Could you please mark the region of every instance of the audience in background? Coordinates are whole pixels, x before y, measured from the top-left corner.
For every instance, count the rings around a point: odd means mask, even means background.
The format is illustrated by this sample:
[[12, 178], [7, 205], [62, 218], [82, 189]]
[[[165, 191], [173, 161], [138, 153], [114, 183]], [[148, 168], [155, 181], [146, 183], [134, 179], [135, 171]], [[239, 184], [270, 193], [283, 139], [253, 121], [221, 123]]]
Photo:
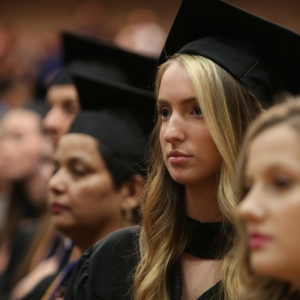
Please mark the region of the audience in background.
[[42, 119], [41, 115], [32, 109], [22, 108], [9, 110], [3, 118], [1, 124], [0, 155], [0, 177], [5, 183], [7, 187], [7, 198], [6, 213], [0, 234], [0, 259], [1, 271], [0, 281], [1, 299], [5, 299], [6, 295], [21, 277], [25, 275], [30, 267], [29, 263], [21, 263], [26, 256], [30, 255], [27, 251], [30, 247], [32, 241], [38, 235], [46, 213], [46, 195], [47, 185], [53, 171], [51, 159], [53, 149], [50, 141], [45, 136], [42, 129]]
[[47, 87], [57, 73], [63, 66], [61, 54], [60, 35], [60, 30], [66, 30], [99, 38], [108, 42], [114, 43], [128, 50], [136, 52], [148, 56], [157, 57], [161, 51], [166, 37], [166, 34], [160, 25], [157, 17], [154, 11], [145, 8], [132, 10], [128, 15], [122, 26], [108, 23], [108, 15], [105, 7], [100, 1], [88, 1], [79, 5], [71, 14], [70, 18], [57, 25], [57, 29], [30, 32], [21, 24], [17, 24], [13, 26], [8, 26], [0, 20], [0, 119], [6, 111], [12, 107], [20, 106], [36, 98], [43, 100], [45, 96]]
[[158, 57], [162, 50], [166, 38], [166, 34], [161, 26], [159, 25], [158, 18], [154, 11], [149, 9], [135, 9], [130, 12], [127, 16], [125, 24], [116, 34], [114, 41], [115, 44], [127, 50], [154, 57]]

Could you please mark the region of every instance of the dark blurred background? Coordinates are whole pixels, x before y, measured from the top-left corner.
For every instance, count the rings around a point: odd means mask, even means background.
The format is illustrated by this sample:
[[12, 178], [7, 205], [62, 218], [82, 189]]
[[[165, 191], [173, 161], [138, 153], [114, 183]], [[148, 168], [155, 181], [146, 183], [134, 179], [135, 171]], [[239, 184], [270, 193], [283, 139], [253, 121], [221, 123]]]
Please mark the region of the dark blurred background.
[[[157, 56], [161, 50], [164, 41], [173, 19], [180, 4], [181, 0], [111, 0], [94, 1], [73, 0], [0, 0], [0, 113], [12, 107], [18, 106], [36, 96], [36, 82], [48, 83], [57, 71], [61, 64], [59, 34], [60, 30], [66, 30], [96, 36], [125, 48], [152, 56]], [[229, 2], [300, 33], [300, 0], [230, 0]]]
[[[80, 5], [90, 1], [78, 0], [0, 0], [0, 18], [10, 26], [21, 22], [28, 29], [33, 30], [34, 33], [44, 30], [57, 29], [60, 25], [73, 22], [76, 12]], [[173, 18], [180, 4], [181, 0], [103, 0], [97, 2], [102, 4], [106, 11], [106, 24], [116, 30], [125, 23], [126, 15], [132, 10], [138, 8], [151, 8], [157, 13], [160, 23], [167, 31], [171, 24]], [[297, 0], [230, 0], [229, 2], [269, 19], [291, 28], [298, 31], [300, 26], [299, 16], [300, 2]]]

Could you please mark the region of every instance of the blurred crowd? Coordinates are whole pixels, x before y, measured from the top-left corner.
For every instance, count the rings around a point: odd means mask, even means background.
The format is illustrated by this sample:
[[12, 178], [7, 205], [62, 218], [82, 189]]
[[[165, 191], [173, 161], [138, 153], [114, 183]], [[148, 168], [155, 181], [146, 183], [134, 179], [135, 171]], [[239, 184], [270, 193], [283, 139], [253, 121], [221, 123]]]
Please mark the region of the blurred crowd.
[[80, 5], [74, 10], [69, 22], [58, 25], [58, 29], [32, 33], [21, 24], [9, 26], [0, 20], [0, 117], [7, 109], [20, 106], [33, 99], [38, 97], [43, 99], [47, 85], [62, 66], [60, 31], [65, 30], [71, 32], [93, 36], [132, 51], [153, 57], [158, 57], [165, 41], [166, 33], [160, 25], [158, 18], [152, 9], [143, 8], [132, 10], [126, 17], [123, 25], [118, 28], [109, 27], [107, 15], [105, 8], [99, 1], [90, 1]]
[[[47, 111], [45, 100], [46, 93], [50, 83], [64, 67], [62, 48], [62, 32], [66, 31], [96, 38], [134, 53], [138, 53], [156, 59], [160, 53], [166, 38], [166, 34], [162, 28], [154, 11], [144, 8], [133, 10], [127, 16], [123, 25], [119, 28], [108, 28], [105, 7], [98, 1], [90, 1], [82, 4], [76, 8], [69, 23], [61, 24], [56, 30], [33, 33], [20, 24], [9, 26], [0, 20], [0, 299], [21, 299], [26, 293], [32, 289], [39, 280], [53, 273], [66, 263], [71, 255], [72, 245], [68, 245], [68, 240], [61, 241], [49, 223], [46, 204], [46, 191], [49, 180], [53, 173], [52, 155], [54, 148], [53, 143], [45, 133], [43, 119]], [[28, 279], [20, 281], [29, 271], [30, 275]], [[48, 258], [47, 263], [43, 263], [44, 258]]]

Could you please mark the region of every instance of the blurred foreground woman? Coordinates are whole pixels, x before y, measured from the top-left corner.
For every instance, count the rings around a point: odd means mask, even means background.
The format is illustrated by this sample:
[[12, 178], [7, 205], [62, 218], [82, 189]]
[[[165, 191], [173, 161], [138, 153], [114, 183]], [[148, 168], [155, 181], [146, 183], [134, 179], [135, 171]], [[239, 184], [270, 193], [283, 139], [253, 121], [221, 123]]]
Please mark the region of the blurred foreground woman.
[[[52, 173], [52, 164], [50, 159], [52, 154], [52, 146], [49, 140], [44, 136], [41, 125], [42, 119], [41, 115], [34, 111], [23, 108], [10, 110], [2, 119], [1, 128], [2, 133], [0, 143], [0, 177], [6, 182], [9, 187], [7, 208], [5, 220], [0, 235], [0, 244], [1, 250], [0, 259], [2, 267], [2, 274], [0, 278], [1, 292], [8, 294], [13, 285], [24, 276], [30, 267], [30, 262], [34, 252], [29, 250], [33, 237], [37, 237], [43, 225], [46, 209], [46, 187]], [[5, 299], [3, 294], [0, 299]], [[27, 258], [23, 260], [25, 253]]]
[[239, 161], [237, 176], [238, 184], [239, 213], [244, 222], [240, 227], [240, 257], [242, 281], [246, 284], [243, 293], [239, 299], [263, 300], [268, 299], [277, 300], [300, 299], [300, 242], [299, 238], [300, 218], [300, 104], [299, 99], [272, 108], [258, 119], [250, 128], [245, 140]]

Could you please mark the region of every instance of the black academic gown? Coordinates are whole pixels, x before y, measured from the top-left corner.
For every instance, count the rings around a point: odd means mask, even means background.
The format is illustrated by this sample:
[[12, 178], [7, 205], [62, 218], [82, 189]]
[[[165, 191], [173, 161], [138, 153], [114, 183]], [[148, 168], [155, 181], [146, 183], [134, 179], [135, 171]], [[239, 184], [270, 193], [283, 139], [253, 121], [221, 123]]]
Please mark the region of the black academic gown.
[[[132, 294], [133, 278], [138, 261], [138, 243], [140, 227], [135, 226], [119, 230], [109, 235], [97, 243], [85, 253], [79, 261], [69, 283], [69, 287], [63, 300], [132, 300]], [[181, 285], [180, 264], [178, 263], [174, 268], [170, 279], [171, 295], [172, 300], [181, 300]], [[211, 300], [213, 296], [218, 292], [219, 287], [219, 283], [200, 296], [197, 300]]]
[[10, 258], [6, 269], [0, 276], [0, 300], [6, 300], [10, 299], [10, 295], [11, 289], [10, 283], [16, 271], [23, 259], [31, 244], [35, 234], [35, 229], [29, 225], [28, 228], [22, 229], [16, 232], [16, 233], [12, 239], [10, 251]]

